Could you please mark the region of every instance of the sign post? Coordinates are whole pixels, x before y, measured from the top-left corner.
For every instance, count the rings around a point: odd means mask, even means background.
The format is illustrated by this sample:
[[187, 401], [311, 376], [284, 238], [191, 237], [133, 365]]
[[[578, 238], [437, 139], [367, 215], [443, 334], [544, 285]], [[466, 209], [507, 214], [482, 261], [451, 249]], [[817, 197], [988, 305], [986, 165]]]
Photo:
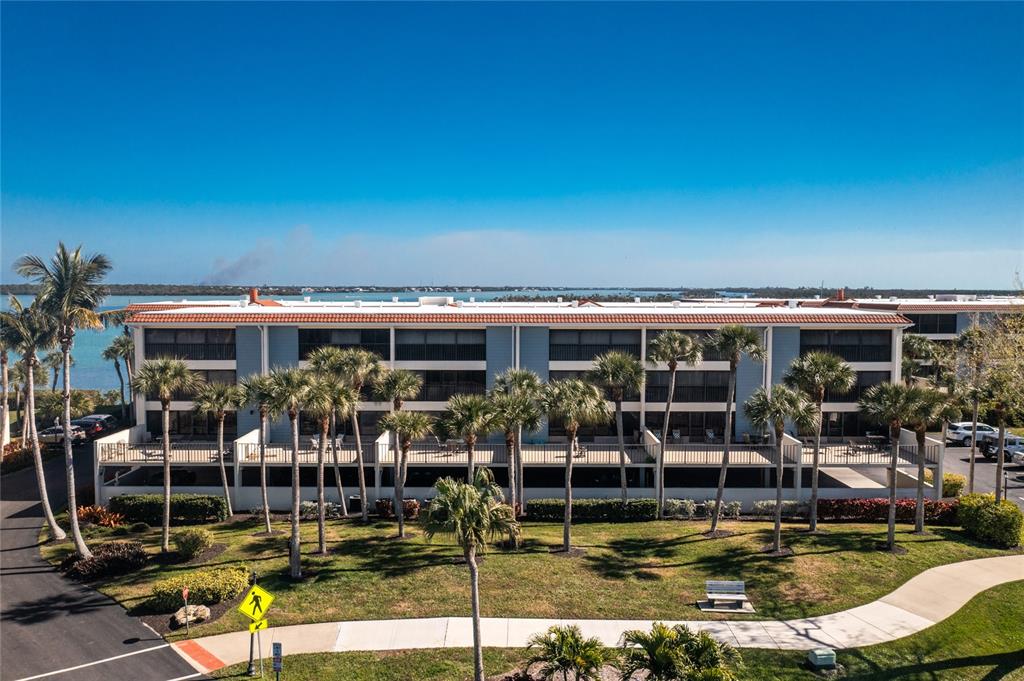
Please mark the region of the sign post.
[[[252, 622], [249, 626], [250, 635], [249, 660], [247, 671], [248, 676], [255, 676], [254, 650], [259, 630], [267, 628], [266, 614], [275, 598], [274, 596], [254, 583], [237, 608], [240, 613], [249, 618]], [[262, 653], [260, 649], [260, 662], [262, 670]]]
[[186, 637], [188, 638], [190, 635], [190, 619], [189, 615], [188, 602], [189, 590], [187, 586], [182, 589], [182, 595], [184, 602], [185, 615], [186, 629]]
[[282, 642], [275, 642], [272, 644], [273, 664], [273, 670], [275, 673], [276, 680], [279, 681], [283, 665], [283, 659]]

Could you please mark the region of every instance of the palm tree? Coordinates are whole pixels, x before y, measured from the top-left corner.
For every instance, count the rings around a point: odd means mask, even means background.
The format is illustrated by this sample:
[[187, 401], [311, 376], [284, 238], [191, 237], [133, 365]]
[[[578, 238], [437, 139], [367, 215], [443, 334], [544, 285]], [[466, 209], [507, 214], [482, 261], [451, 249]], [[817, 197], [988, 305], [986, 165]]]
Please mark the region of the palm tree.
[[542, 417], [536, 402], [533, 398], [521, 393], [499, 393], [492, 390], [489, 398], [495, 417], [494, 427], [502, 431], [504, 435], [509, 480], [510, 504], [518, 515], [521, 511], [522, 500], [519, 494], [518, 472], [516, 451], [518, 444], [518, 434], [521, 429], [534, 430], [540, 428]]
[[908, 385], [912, 384], [915, 377], [923, 362], [934, 360], [936, 355], [936, 348], [934, 342], [923, 335], [908, 333], [903, 336], [902, 352], [903, 356], [903, 369], [909, 369], [904, 377]]
[[623, 681], [630, 681], [638, 677], [653, 681], [733, 681], [737, 678], [731, 668], [741, 666], [739, 654], [728, 644], [720, 643], [705, 631], [694, 632], [684, 625], [680, 624], [670, 627], [661, 622], [654, 622], [650, 631], [633, 630], [623, 633], [622, 658], [619, 668]]
[[[499, 395], [517, 395], [529, 400], [535, 404], [540, 395], [543, 383], [538, 375], [533, 370], [510, 368], [495, 376], [491, 392], [492, 396]], [[525, 507], [523, 480], [524, 476], [522, 450], [522, 433], [524, 428], [528, 430], [537, 430], [540, 426], [540, 421], [534, 426], [524, 423], [519, 425], [516, 429], [514, 452], [509, 452], [514, 458], [513, 468], [516, 488], [514, 498], [520, 507], [516, 512], [520, 514]]]
[[316, 421], [319, 431], [317, 466], [318, 551], [322, 556], [327, 554], [325, 525], [326, 521], [326, 509], [324, 483], [324, 462], [326, 454], [327, 440], [330, 434], [331, 417], [335, 412], [336, 385], [328, 375], [313, 372], [310, 376], [309, 388], [304, 401], [304, 408]]
[[744, 354], [756, 361], [764, 361], [766, 351], [761, 343], [761, 333], [755, 329], [739, 325], [727, 325], [719, 328], [705, 344], [721, 356], [727, 357], [729, 362], [729, 378], [723, 444], [722, 461], [716, 493], [716, 497], [709, 536], [716, 536], [724, 494], [732, 435], [733, 417], [733, 408], [735, 401], [737, 368]]
[[7, 446], [11, 441], [10, 430], [10, 406], [9, 402], [10, 394], [9, 371], [9, 359], [8, 346], [0, 334], [0, 386], [2, 386], [2, 402], [0, 402], [0, 452], [5, 451]]
[[[119, 383], [120, 400], [122, 421], [127, 421], [127, 411], [124, 388], [124, 377], [121, 370], [120, 364], [121, 356], [112, 343], [105, 348], [102, 354], [103, 359], [113, 362], [115, 370]], [[124, 336], [117, 336], [121, 338]]]
[[760, 428], [771, 428], [774, 434], [776, 450], [776, 486], [775, 523], [772, 550], [776, 553], [781, 552], [781, 524], [783, 477], [783, 445], [786, 422], [791, 420], [798, 429], [808, 429], [817, 425], [819, 416], [816, 405], [807, 401], [801, 393], [781, 385], [774, 386], [770, 392], [762, 387], [758, 388], [744, 404], [744, 410], [752, 424]]
[[397, 444], [397, 449], [395, 458], [394, 503], [394, 510], [398, 523], [399, 529], [398, 534], [399, 538], [405, 538], [404, 505], [404, 493], [407, 476], [407, 465], [409, 453], [414, 440], [421, 439], [431, 432], [432, 420], [429, 415], [422, 412], [400, 411], [395, 411], [384, 415], [380, 421], [380, 427], [394, 433]]
[[[944, 443], [946, 425], [948, 421], [959, 417], [961, 411], [960, 394], [952, 394], [930, 387], [919, 387], [920, 393], [913, 417], [906, 424], [914, 431], [917, 445], [917, 473], [915, 519], [915, 533], [924, 533], [925, 514], [924, 501], [925, 466], [927, 447], [927, 431], [929, 426], [940, 421], [942, 432], [941, 438]], [[933, 480], [933, 484], [941, 486], [941, 480]]]
[[597, 637], [585, 638], [577, 625], [568, 626], [551, 626], [545, 633], [532, 635], [528, 642], [528, 650], [532, 652], [527, 663], [527, 668], [534, 664], [542, 664], [538, 672], [543, 680], [552, 680], [560, 677], [563, 681], [567, 681], [571, 678], [580, 681], [598, 679], [603, 666], [612, 657]]
[[135, 376], [134, 391], [146, 395], [155, 395], [161, 404], [162, 410], [163, 489], [164, 502], [162, 532], [162, 552], [170, 551], [169, 540], [171, 481], [171, 471], [170, 454], [171, 450], [170, 411], [171, 401], [178, 395], [195, 393], [205, 382], [181, 360], [168, 358], [145, 361]]
[[477, 554], [485, 550], [488, 542], [503, 537], [511, 541], [517, 540], [520, 529], [512, 510], [504, 501], [501, 490], [494, 482], [491, 472], [485, 468], [479, 470], [471, 485], [448, 477], [438, 480], [435, 486], [436, 495], [429, 505], [423, 521], [425, 538], [430, 541], [437, 535], [450, 535], [462, 549], [470, 573], [474, 652], [474, 681], [484, 681], [484, 676], [480, 627], [479, 582], [478, 574]]
[[573, 461], [577, 447], [577, 436], [580, 426], [595, 425], [607, 422], [609, 415], [608, 408], [603, 396], [596, 387], [579, 379], [569, 379], [550, 383], [545, 386], [539, 401], [541, 409], [553, 420], [561, 421], [565, 429], [567, 441], [565, 472], [565, 501], [563, 535], [563, 549], [567, 554], [571, 549], [572, 483], [572, 471]]
[[391, 402], [394, 410], [399, 411], [403, 408], [405, 400], [411, 400], [417, 397], [423, 385], [423, 377], [411, 371], [399, 369], [395, 370], [389, 369], [383, 369], [375, 377], [373, 387], [374, 395], [378, 400]]
[[442, 415], [439, 425], [440, 429], [448, 436], [463, 439], [467, 450], [467, 480], [474, 480], [474, 463], [475, 448], [480, 436], [485, 436], [497, 429], [498, 419], [492, 404], [482, 395], [469, 395], [457, 394], [448, 399], [446, 412]]
[[[381, 370], [380, 357], [371, 351], [360, 348], [344, 348], [340, 353], [337, 364], [338, 374], [345, 384], [352, 388], [361, 400], [364, 386], [372, 383], [377, 374]], [[358, 401], [351, 410], [351, 422], [356, 441], [357, 470], [360, 493], [361, 513], [363, 522], [369, 522], [369, 510], [367, 498], [363, 451], [359, 421]]]
[[359, 395], [353, 388], [347, 385], [341, 368], [344, 360], [341, 349], [334, 346], [321, 346], [312, 351], [308, 357], [310, 368], [318, 375], [329, 381], [333, 386], [334, 409], [330, 415], [330, 443], [336, 488], [343, 515], [348, 516], [347, 502], [342, 481], [337, 444], [337, 419], [349, 416], [359, 400]]
[[828, 392], [844, 394], [850, 391], [856, 382], [856, 373], [849, 364], [837, 355], [823, 352], [810, 352], [794, 359], [783, 377], [784, 384], [793, 389], [801, 391], [815, 406], [817, 414], [812, 464], [809, 528], [811, 532], [817, 532], [817, 505], [819, 486], [820, 454], [822, 419], [822, 405]]
[[903, 424], [913, 420], [921, 394], [921, 389], [893, 383], [883, 383], [868, 388], [859, 402], [861, 413], [869, 420], [888, 427], [891, 447], [889, 490], [889, 505], [887, 546], [891, 552], [896, 550], [895, 536], [897, 469], [899, 454], [899, 439]]
[[[622, 405], [625, 396], [639, 393], [643, 388], [646, 376], [642, 363], [632, 355], [616, 351], [611, 351], [594, 358], [592, 368], [587, 375], [587, 381], [609, 392], [615, 405], [615, 416], [620, 458], [620, 490], [622, 505], [626, 504], [628, 499], [626, 465], [626, 457]], [[663, 512], [663, 494], [659, 506], [659, 517]], [[660, 489], [664, 489], [663, 484]]]
[[32, 424], [29, 428], [34, 467], [41, 504], [52, 539], [62, 542], [67, 536], [55, 519], [49, 502], [36, 424], [35, 399], [35, 369], [39, 364], [36, 354], [36, 350], [51, 347], [56, 340], [56, 330], [51, 318], [44, 314], [35, 306], [23, 307], [16, 297], [10, 296], [10, 310], [0, 312], [0, 342], [3, 346], [4, 414], [4, 423], [8, 426], [7, 405], [7, 347], [13, 348], [21, 353], [25, 368], [26, 384], [26, 421]]
[[300, 412], [304, 407], [310, 387], [309, 374], [299, 369], [274, 369], [269, 375], [273, 399], [274, 411], [287, 414], [290, 422], [292, 451], [291, 470], [292, 474], [291, 491], [291, 533], [289, 543], [289, 556], [290, 574], [293, 579], [301, 579], [301, 574], [300, 499], [301, 486], [299, 460], [299, 420]]
[[[972, 434], [977, 432], [980, 408], [985, 389], [985, 375], [989, 359], [985, 332], [975, 323], [959, 335], [955, 341], [957, 361], [961, 368], [959, 372], [965, 395], [972, 407]], [[968, 478], [968, 493], [974, 494], [975, 472], [975, 460], [977, 456], [977, 438], [972, 436]]]
[[224, 496], [229, 517], [233, 514], [225, 463], [224, 428], [227, 411], [234, 409], [242, 404], [242, 392], [236, 385], [217, 383], [205, 383], [195, 391], [195, 395], [193, 399], [195, 411], [204, 416], [213, 416], [217, 424], [217, 434], [218, 458]]
[[103, 353], [103, 358], [113, 363], [118, 377], [120, 388], [120, 398], [122, 409], [122, 420], [127, 421], [125, 390], [125, 383], [119, 362], [124, 361], [129, 386], [132, 379], [132, 357], [134, 353], [134, 343], [131, 337], [123, 334], [117, 334]]
[[254, 374], [243, 379], [240, 383], [243, 403], [256, 405], [259, 416], [259, 433], [258, 437], [260, 464], [260, 482], [264, 531], [268, 534], [272, 531], [267, 486], [266, 451], [266, 442], [268, 421], [279, 414], [275, 409], [273, 386], [268, 376]]
[[[58, 383], [63, 362], [62, 356], [60, 352], [50, 352], [40, 361], [40, 365], [52, 375], [50, 390], [55, 392]], [[72, 356], [70, 365], [74, 366], [74, 359]]]
[[660, 332], [651, 342], [647, 354], [648, 361], [652, 364], [667, 363], [669, 370], [669, 383], [662, 428], [657, 467], [657, 489], [656, 493], [659, 518], [664, 516], [665, 486], [664, 482], [665, 468], [665, 453], [669, 433], [671, 409], [674, 398], [676, 375], [679, 363], [683, 362], [691, 366], [698, 364], [702, 359], [702, 350], [700, 342], [692, 336], [672, 330]]
[[[23, 256], [16, 261], [15, 269], [18, 274], [35, 282], [39, 287], [36, 299], [44, 311], [55, 319], [58, 329], [58, 338], [63, 360], [63, 393], [65, 406], [62, 421], [64, 432], [71, 432], [70, 402], [71, 396], [70, 365], [75, 332], [79, 328], [97, 329], [103, 326], [96, 311], [107, 292], [102, 282], [111, 267], [108, 258], [103, 254], [83, 255], [80, 247], [70, 252], [63, 243], [59, 243], [55, 254], [49, 263], [36, 256]], [[64, 438], [65, 467], [68, 492], [67, 499], [71, 532], [76, 551], [84, 559], [92, 556], [85, 543], [78, 524], [72, 443], [70, 438]]]
[[[35, 393], [34, 405], [38, 421], [60, 425], [60, 419], [64, 406], [63, 393], [45, 390]], [[92, 392], [84, 390], [71, 390], [70, 401], [70, 410], [71, 418], [75, 419], [95, 411], [96, 403]], [[36, 373], [36, 381], [41, 375], [45, 377], [45, 370]], [[31, 424], [34, 429], [35, 424]]]

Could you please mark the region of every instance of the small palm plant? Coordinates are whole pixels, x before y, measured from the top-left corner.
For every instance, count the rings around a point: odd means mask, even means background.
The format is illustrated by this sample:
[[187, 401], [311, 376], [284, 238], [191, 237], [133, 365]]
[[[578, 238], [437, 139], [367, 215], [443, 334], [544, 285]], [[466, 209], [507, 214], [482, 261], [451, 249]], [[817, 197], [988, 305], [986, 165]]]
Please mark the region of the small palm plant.
[[662, 428], [657, 467], [657, 488], [656, 493], [659, 518], [664, 516], [664, 498], [665, 452], [669, 433], [671, 409], [674, 398], [677, 368], [680, 362], [693, 366], [702, 361], [702, 346], [693, 336], [671, 330], [660, 332], [651, 342], [647, 356], [648, 361], [652, 364], [664, 363], [668, 365], [669, 373], [669, 383]]
[[425, 538], [430, 541], [437, 535], [450, 536], [462, 549], [470, 573], [474, 652], [474, 681], [484, 681], [484, 676], [480, 627], [479, 581], [477, 555], [485, 550], [488, 542], [502, 537], [512, 541], [518, 540], [520, 529], [512, 510], [504, 501], [501, 490], [494, 482], [493, 476], [487, 468], [478, 471], [471, 485], [451, 478], [439, 479], [435, 486], [435, 496], [428, 508], [423, 521]]
[[546, 385], [539, 402], [541, 408], [551, 419], [560, 421], [565, 428], [567, 443], [565, 471], [565, 502], [563, 532], [563, 549], [567, 554], [571, 549], [572, 483], [573, 461], [577, 447], [577, 436], [580, 426], [595, 425], [607, 422], [609, 415], [608, 408], [603, 396], [596, 387], [579, 379], [561, 380]]
[[379, 372], [374, 380], [373, 389], [374, 395], [378, 400], [391, 402], [393, 407], [394, 411], [402, 411], [405, 401], [415, 399], [423, 386], [423, 377], [411, 371], [400, 369], [390, 369]]
[[537, 671], [544, 680], [587, 681], [598, 679], [603, 666], [612, 659], [612, 655], [596, 637], [584, 638], [579, 627], [575, 625], [568, 626], [551, 626], [546, 632], [532, 636], [528, 642], [528, 650], [531, 654], [528, 660], [528, 665], [541, 664]]
[[803, 395], [784, 386], [779, 385], [773, 387], [770, 392], [762, 387], [758, 388], [744, 404], [744, 409], [751, 422], [759, 428], [771, 428], [775, 439], [776, 477], [776, 497], [772, 551], [778, 554], [781, 550], [781, 525], [783, 478], [783, 446], [785, 427], [788, 420], [799, 429], [808, 429], [817, 425], [819, 416], [815, 405], [807, 401]]
[[[616, 351], [611, 351], [594, 358], [592, 368], [587, 375], [587, 381], [609, 392], [615, 405], [615, 415], [620, 464], [620, 492], [622, 504], [626, 505], [628, 498], [626, 466], [627, 460], [625, 447], [622, 405], [626, 395], [636, 394], [643, 389], [646, 377], [643, 366], [639, 359], [629, 354]], [[664, 501], [663, 496], [659, 500], [659, 518], [663, 513], [663, 505]], [[659, 489], [665, 489], [662, 484]]]
[[705, 631], [694, 632], [684, 625], [679, 624], [670, 627], [661, 622], [654, 622], [650, 631], [632, 630], [624, 633], [619, 668], [622, 680], [645, 679], [649, 681], [734, 681], [737, 677], [734, 672], [742, 663], [738, 653], [728, 644], [720, 643]]
[[171, 479], [170, 453], [171, 449], [170, 418], [170, 404], [176, 395], [183, 394], [187, 395], [196, 392], [203, 384], [202, 379], [181, 360], [168, 358], [145, 361], [134, 378], [133, 390], [138, 393], [155, 395], [161, 404], [162, 412], [163, 487], [164, 500], [161, 551], [166, 552], [170, 551], [169, 540]]
[[739, 325], [726, 325], [718, 329], [705, 345], [720, 355], [729, 359], [729, 376], [722, 458], [710, 531], [709, 536], [716, 536], [720, 517], [728, 468], [733, 426], [733, 415], [736, 393], [736, 378], [738, 366], [743, 357], [747, 356], [756, 361], [763, 361], [767, 355], [761, 341], [761, 333], [755, 329]]
[[887, 546], [890, 551], [896, 551], [895, 533], [896, 511], [897, 469], [899, 457], [899, 442], [900, 432], [904, 424], [912, 421], [915, 417], [922, 392], [919, 388], [893, 383], [883, 383], [871, 387], [864, 394], [859, 403], [861, 413], [869, 420], [888, 427], [891, 447], [889, 478], [889, 500]]
[[217, 424], [217, 443], [218, 459], [224, 496], [227, 506], [227, 511], [229, 516], [233, 514], [225, 463], [224, 427], [227, 412], [240, 405], [242, 398], [242, 392], [237, 386], [223, 383], [206, 383], [197, 389], [193, 398], [195, 411], [204, 416], [213, 416]]
[[268, 498], [266, 456], [266, 442], [268, 421], [278, 415], [275, 409], [273, 387], [269, 376], [254, 374], [243, 379], [240, 383], [242, 404], [255, 405], [259, 416], [259, 425], [258, 442], [260, 467], [261, 507], [264, 524], [264, 532], [269, 534], [272, 530]]
[[837, 355], [821, 352], [810, 352], [795, 359], [790, 365], [782, 380], [789, 387], [803, 392], [814, 404], [818, 415], [813, 449], [809, 523], [809, 530], [813, 532], [817, 531], [817, 504], [819, 485], [820, 451], [822, 418], [822, 406], [827, 392], [848, 393], [856, 381], [856, 373], [849, 364]]
[[414, 440], [421, 439], [431, 432], [432, 418], [423, 412], [403, 411], [394, 411], [383, 416], [380, 421], [380, 427], [394, 433], [397, 444], [397, 455], [395, 459], [394, 500], [394, 511], [398, 522], [399, 530], [398, 534], [399, 538], [405, 538], [404, 507], [404, 492], [406, 480], [409, 452]]
[[291, 460], [291, 532], [289, 542], [289, 558], [290, 574], [293, 579], [300, 579], [302, 575], [301, 568], [300, 506], [300, 494], [301, 488], [299, 460], [299, 417], [307, 399], [310, 387], [310, 375], [301, 369], [291, 369], [275, 369], [269, 374], [274, 408], [278, 413], [286, 413], [290, 422], [292, 455]]
[[439, 426], [442, 431], [449, 436], [459, 438], [465, 442], [467, 453], [467, 480], [473, 480], [475, 475], [475, 448], [480, 436], [486, 436], [497, 429], [497, 416], [492, 404], [485, 396], [457, 394], [449, 398], [446, 410], [441, 418]]
[[[501, 395], [516, 395], [536, 404], [542, 389], [543, 383], [537, 373], [527, 369], [511, 368], [495, 376], [491, 392], [492, 398]], [[518, 503], [517, 513], [521, 513], [524, 507], [523, 462], [522, 449], [523, 433], [524, 429], [528, 431], [539, 429], [541, 425], [539, 419], [535, 426], [526, 423], [516, 424], [515, 433], [514, 452], [510, 450], [510, 468], [514, 470], [514, 476], [510, 480], [511, 485], [514, 477], [515, 491], [512, 495], [514, 509]]]
[[359, 421], [358, 401], [363, 399], [362, 394], [364, 387], [371, 385], [382, 368], [379, 355], [366, 349], [353, 347], [341, 350], [335, 367], [339, 380], [353, 390], [358, 398], [351, 409], [350, 416], [356, 447], [357, 470], [362, 520], [365, 524], [369, 519], [369, 511], [361, 432]]

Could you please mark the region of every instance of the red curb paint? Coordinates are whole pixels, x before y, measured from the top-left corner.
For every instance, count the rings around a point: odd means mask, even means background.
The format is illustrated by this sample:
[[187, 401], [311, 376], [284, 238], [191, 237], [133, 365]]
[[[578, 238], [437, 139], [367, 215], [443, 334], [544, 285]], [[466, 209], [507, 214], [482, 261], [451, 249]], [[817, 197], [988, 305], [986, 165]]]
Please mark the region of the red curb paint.
[[225, 667], [226, 664], [195, 641], [189, 640], [176, 642], [174, 646], [181, 652], [209, 671], [213, 671]]

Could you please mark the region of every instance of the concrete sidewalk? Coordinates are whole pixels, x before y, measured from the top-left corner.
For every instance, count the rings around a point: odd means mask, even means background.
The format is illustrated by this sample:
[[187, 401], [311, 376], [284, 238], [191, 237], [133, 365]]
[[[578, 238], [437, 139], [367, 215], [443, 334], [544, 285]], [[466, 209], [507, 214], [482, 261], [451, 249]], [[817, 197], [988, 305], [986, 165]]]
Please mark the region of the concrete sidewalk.
[[[690, 628], [705, 630], [718, 639], [737, 647], [802, 650], [825, 646], [842, 650], [891, 641], [920, 631], [953, 614], [978, 593], [1003, 583], [1024, 580], [1024, 554], [967, 561], [933, 568], [919, 574], [892, 593], [872, 603], [829, 615], [792, 620], [681, 621]], [[281, 642], [286, 655], [319, 652], [379, 651], [407, 649], [460, 648], [472, 646], [471, 618], [465, 617], [430, 618], [336, 622], [271, 628], [263, 632], [264, 656], [269, 656], [271, 641]], [[484, 647], [525, 647], [529, 638], [553, 625], [577, 624], [585, 636], [596, 636], [607, 646], [618, 646], [625, 630], [650, 628], [652, 620], [567, 620], [512, 618], [483, 618], [480, 625]], [[249, 633], [244, 631], [201, 638], [174, 644], [175, 649], [200, 673], [248, 660]]]

